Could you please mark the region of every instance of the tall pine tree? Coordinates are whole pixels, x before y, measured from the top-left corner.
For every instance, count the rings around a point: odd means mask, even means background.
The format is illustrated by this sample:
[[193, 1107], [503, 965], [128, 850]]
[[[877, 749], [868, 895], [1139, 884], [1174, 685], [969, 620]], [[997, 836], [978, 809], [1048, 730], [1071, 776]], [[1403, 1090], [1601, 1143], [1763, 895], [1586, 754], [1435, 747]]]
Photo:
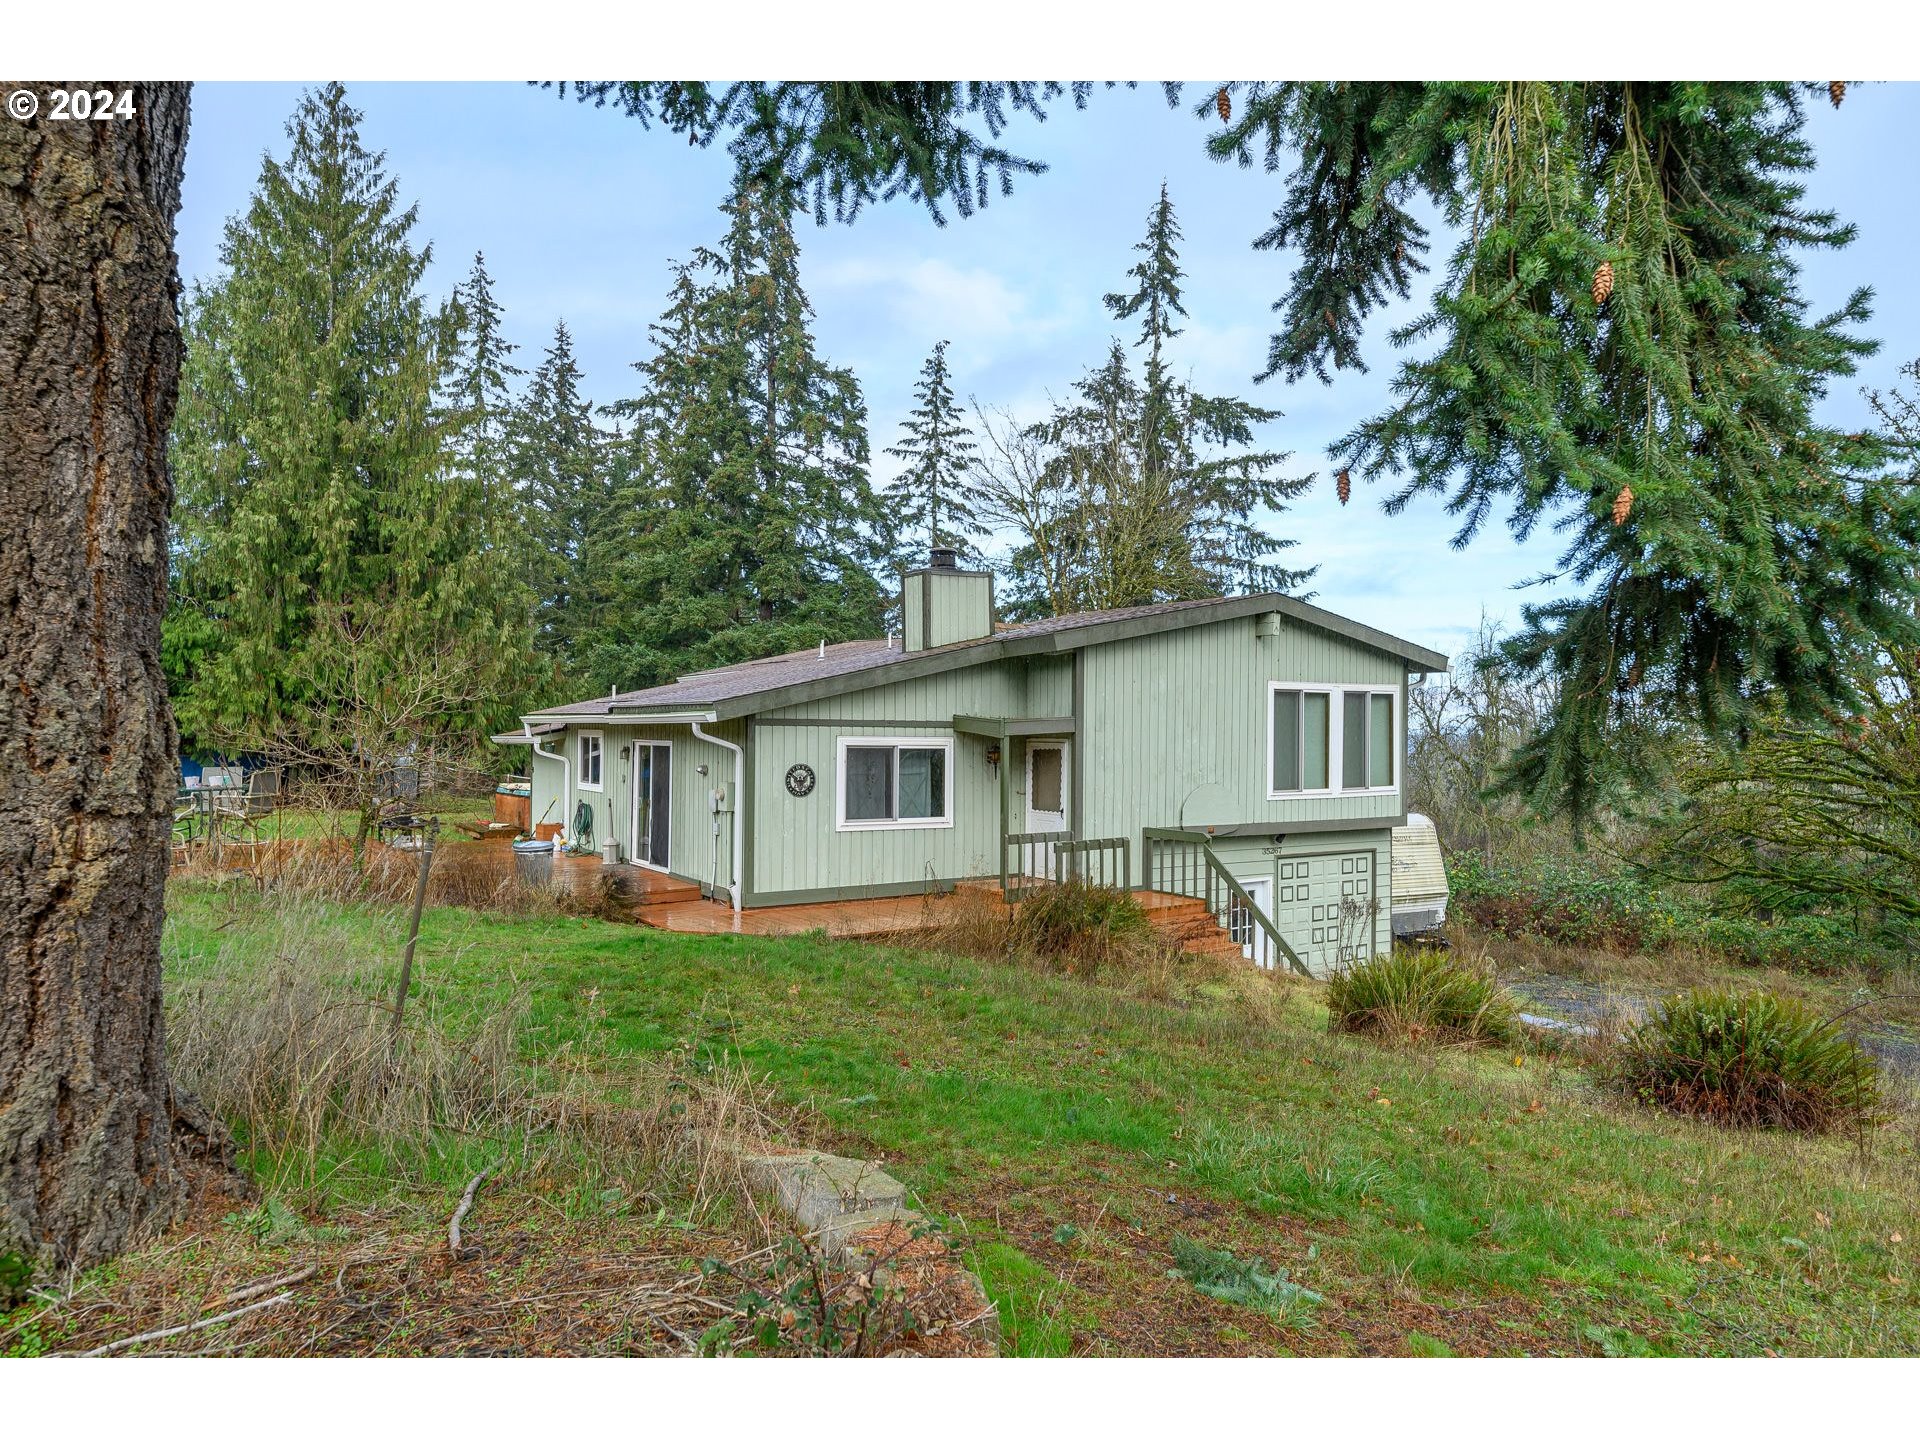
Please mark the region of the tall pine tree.
[[927, 546], [952, 548], [972, 564], [979, 560], [978, 543], [987, 532], [978, 515], [970, 481], [977, 445], [951, 387], [946, 354], [949, 342], [941, 339], [928, 356], [915, 387], [916, 405], [902, 425], [902, 439], [886, 453], [907, 463], [887, 488], [893, 523], [904, 544], [923, 537]]
[[1000, 500], [989, 508], [1025, 531], [1011, 558], [1010, 596], [1018, 612], [1109, 608], [1242, 592], [1298, 589], [1314, 571], [1285, 568], [1277, 557], [1295, 543], [1267, 530], [1267, 520], [1310, 482], [1278, 473], [1290, 456], [1256, 448], [1255, 427], [1279, 419], [1279, 413], [1232, 397], [1207, 396], [1176, 376], [1167, 344], [1181, 333], [1174, 317], [1184, 317], [1176, 213], [1163, 184], [1131, 271], [1134, 289], [1104, 297], [1116, 319], [1138, 318], [1145, 364], [1138, 380], [1120, 341], [1112, 342], [1106, 361], [1075, 384], [1072, 399], [1027, 432], [1026, 441], [1038, 460], [1038, 484], [1021, 488], [1005, 471], [1018, 446], [1000, 443], [1001, 474], [986, 485]]
[[453, 388], [458, 314], [428, 305], [419, 288], [431, 252], [412, 243], [416, 212], [400, 208], [381, 155], [366, 150], [342, 86], [306, 93], [288, 127], [291, 149], [285, 162], [268, 157], [246, 213], [228, 222], [221, 252], [225, 274], [189, 298], [181, 404], [173, 433], [176, 538], [166, 654], [183, 736], [205, 747], [309, 748], [316, 700], [339, 679], [324, 673], [340, 633], [378, 636], [383, 655], [431, 655], [488, 700], [458, 721], [471, 737], [512, 712], [528, 673], [522, 594], [493, 551], [496, 522], [485, 488], [459, 457], [460, 413], [439, 403]]
[[630, 426], [617, 512], [630, 530], [607, 574], [618, 600], [596, 640], [595, 679], [621, 687], [653, 683], [683, 672], [876, 632], [886, 603], [874, 570], [884, 555], [887, 525], [867, 474], [866, 410], [854, 375], [817, 355], [788, 206], [775, 189], [745, 183], [726, 201], [727, 230], [722, 242], [675, 269], [667, 311], [652, 330], [656, 353], [636, 366], [647, 382], [641, 396], [614, 409]]
[[448, 398], [460, 421], [456, 450], [471, 472], [486, 481], [492, 495], [506, 475], [507, 431], [514, 415], [513, 385], [526, 372], [510, 360], [520, 347], [504, 338], [502, 308], [493, 296], [493, 280], [485, 267], [484, 254], [477, 252], [467, 279], [455, 292], [459, 336], [448, 382]]
[[596, 421], [592, 403], [584, 396], [570, 332], [561, 320], [507, 426], [507, 468], [526, 538], [527, 579], [535, 597], [536, 647], [568, 677], [582, 678], [598, 624], [589, 554], [601, 529], [610, 523], [609, 438]]

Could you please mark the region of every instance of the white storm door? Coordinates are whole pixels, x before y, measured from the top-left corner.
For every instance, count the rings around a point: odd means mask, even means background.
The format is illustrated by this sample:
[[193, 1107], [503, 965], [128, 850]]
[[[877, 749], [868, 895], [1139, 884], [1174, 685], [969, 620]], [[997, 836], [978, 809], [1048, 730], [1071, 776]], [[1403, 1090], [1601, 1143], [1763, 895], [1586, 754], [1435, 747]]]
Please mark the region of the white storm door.
[[[1069, 759], [1066, 743], [1050, 741], [1030, 741], [1026, 747], [1026, 805], [1025, 830], [1030, 833], [1056, 833], [1068, 830]], [[1049, 844], [1036, 844], [1025, 847], [1028, 858], [1028, 874], [1050, 878], [1054, 867], [1053, 847]]]

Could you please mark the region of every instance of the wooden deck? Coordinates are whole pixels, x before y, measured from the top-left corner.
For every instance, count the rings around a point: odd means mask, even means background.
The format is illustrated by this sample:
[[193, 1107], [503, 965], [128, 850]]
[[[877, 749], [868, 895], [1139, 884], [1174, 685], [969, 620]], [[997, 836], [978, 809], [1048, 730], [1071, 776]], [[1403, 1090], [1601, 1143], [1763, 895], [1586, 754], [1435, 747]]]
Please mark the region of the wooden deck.
[[925, 930], [941, 924], [960, 902], [951, 894], [750, 908], [735, 914], [723, 891], [718, 900], [704, 898], [698, 885], [626, 862], [607, 867], [598, 857], [562, 855], [552, 861], [552, 884], [579, 893], [597, 886], [607, 886], [606, 898], [620, 918], [655, 928], [683, 933], [783, 936], [819, 932], [843, 938]]
[[[703, 898], [700, 885], [627, 862], [606, 865], [598, 856], [520, 855], [502, 840], [444, 842], [435, 856], [435, 903], [476, 903], [467, 899], [509, 879], [597, 897], [602, 912], [613, 918], [679, 933], [790, 936], [819, 932], [839, 939], [904, 934], [940, 928], [974, 905], [1003, 903], [997, 880], [964, 880], [951, 892], [752, 908], [735, 913], [723, 894], [719, 900]], [[1238, 951], [1200, 902], [1175, 895], [1137, 891], [1157, 930], [1189, 953]], [[220, 869], [265, 870], [331, 856], [344, 863], [351, 855], [345, 840], [230, 845], [212, 865]], [[398, 899], [410, 894], [416, 859], [411, 853], [373, 846], [374, 870]]]
[[725, 900], [655, 905], [634, 914], [641, 924], [684, 933], [786, 936], [820, 932], [841, 939], [933, 929], [946, 921], [964, 901], [951, 893], [752, 908], [735, 913]]

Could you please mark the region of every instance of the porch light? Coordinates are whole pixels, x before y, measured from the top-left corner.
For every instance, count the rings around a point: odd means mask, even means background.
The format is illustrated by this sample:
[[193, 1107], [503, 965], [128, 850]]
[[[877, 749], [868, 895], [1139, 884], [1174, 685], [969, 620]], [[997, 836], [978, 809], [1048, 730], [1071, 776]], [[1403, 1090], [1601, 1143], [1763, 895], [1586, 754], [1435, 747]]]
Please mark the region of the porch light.
[[1000, 743], [996, 740], [990, 740], [985, 749], [985, 757], [988, 764], [993, 767], [998, 768], [1002, 758], [1002, 749]]

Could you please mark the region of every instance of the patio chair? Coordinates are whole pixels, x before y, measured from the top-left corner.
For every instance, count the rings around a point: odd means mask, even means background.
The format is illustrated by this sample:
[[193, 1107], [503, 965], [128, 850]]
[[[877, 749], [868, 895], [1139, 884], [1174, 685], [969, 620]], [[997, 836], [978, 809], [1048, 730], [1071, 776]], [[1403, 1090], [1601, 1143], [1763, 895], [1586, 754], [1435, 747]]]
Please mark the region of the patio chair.
[[248, 777], [243, 792], [231, 795], [216, 795], [212, 804], [211, 824], [214, 828], [227, 831], [242, 830], [248, 832], [251, 840], [258, 841], [261, 824], [274, 812], [278, 803], [280, 775], [276, 768], [255, 770]]
[[207, 814], [194, 793], [183, 789], [178, 795], [173, 813], [171, 843], [176, 861], [184, 862], [190, 857], [191, 847]]

